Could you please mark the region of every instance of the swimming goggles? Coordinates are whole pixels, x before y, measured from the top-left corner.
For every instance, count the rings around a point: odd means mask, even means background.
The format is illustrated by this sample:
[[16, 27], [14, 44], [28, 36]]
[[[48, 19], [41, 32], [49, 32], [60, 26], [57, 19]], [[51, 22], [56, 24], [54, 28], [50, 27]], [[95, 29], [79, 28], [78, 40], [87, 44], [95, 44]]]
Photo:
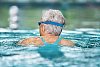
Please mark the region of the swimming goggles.
[[50, 21], [46, 21], [44, 22], [38, 22], [39, 26], [41, 23], [45, 24], [49, 24], [57, 26], [63, 27], [64, 24], [59, 23]]

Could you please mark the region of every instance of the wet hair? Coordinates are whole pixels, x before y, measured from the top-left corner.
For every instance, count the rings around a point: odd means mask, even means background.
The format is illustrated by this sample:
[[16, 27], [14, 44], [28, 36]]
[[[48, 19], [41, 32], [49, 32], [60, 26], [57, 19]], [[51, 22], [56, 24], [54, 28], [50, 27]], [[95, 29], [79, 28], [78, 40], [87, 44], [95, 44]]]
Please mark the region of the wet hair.
[[[62, 15], [61, 11], [57, 10], [50, 9], [48, 10], [43, 11], [42, 17], [40, 22], [51, 21], [63, 24], [65, 24], [64, 16]], [[44, 24], [45, 26], [45, 31], [50, 34], [53, 34], [57, 36], [61, 34], [62, 28], [62, 27], [48, 24]]]

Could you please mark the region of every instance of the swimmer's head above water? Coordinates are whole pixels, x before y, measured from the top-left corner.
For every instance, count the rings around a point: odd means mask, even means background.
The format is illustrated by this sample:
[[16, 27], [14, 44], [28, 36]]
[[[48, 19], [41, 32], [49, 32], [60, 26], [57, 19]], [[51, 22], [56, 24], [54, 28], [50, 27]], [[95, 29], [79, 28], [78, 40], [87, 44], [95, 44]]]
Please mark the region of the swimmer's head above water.
[[43, 11], [42, 18], [41, 16], [41, 21], [39, 22], [40, 26], [39, 24], [40, 35], [43, 36], [48, 35], [52, 35], [59, 36], [61, 33], [63, 27], [65, 23], [64, 17], [60, 11], [58, 10], [48, 9], [50, 10]]
[[[40, 35], [46, 42], [50, 43], [54, 43], [59, 37], [62, 31], [63, 25], [64, 27], [65, 21], [64, 17], [61, 12], [62, 11], [50, 9], [48, 10], [43, 11], [43, 13], [41, 19], [38, 23], [39, 25], [39, 29]], [[28, 38], [20, 41], [19, 44], [26, 45], [32, 44], [31, 45], [33, 44], [36, 45], [43, 45], [44, 44], [41, 38], [39, 37], [30, 37], [32, 38]], [[58, 43], [62, 45], [73, 46], [74, 45], [73, 42], [68, 40], [63, 39]]]

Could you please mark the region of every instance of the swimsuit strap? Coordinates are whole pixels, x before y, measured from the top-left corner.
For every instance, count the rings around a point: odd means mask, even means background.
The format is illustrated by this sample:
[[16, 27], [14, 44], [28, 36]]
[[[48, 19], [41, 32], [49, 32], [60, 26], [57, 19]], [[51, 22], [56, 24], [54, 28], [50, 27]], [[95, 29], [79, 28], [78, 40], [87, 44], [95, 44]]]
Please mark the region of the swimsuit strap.
[[54, 43], [54, 44], [58, 45], [59, 43], [62, 39], [61, 35]]
[[42, 41], [44, 44], [45, 46], [47, 43], [44, 39], [43, 37], [40, 37]]
[[[60, 37], [52, 44], [58, 45], [59, 43], [62, 39], [62, 37]], [[44, 44], [44, 45], [48, 44], [44, 39], [43, 37], [40, 37], [42, 41]]]

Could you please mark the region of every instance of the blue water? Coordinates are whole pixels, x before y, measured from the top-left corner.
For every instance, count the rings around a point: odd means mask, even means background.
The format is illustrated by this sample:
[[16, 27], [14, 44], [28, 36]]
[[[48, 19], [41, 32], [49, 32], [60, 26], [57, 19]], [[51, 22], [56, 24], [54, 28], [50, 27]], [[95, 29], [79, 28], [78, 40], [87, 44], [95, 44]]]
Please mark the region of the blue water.
[[39, 34], [38, 30], [17, 30], [13, 31], [9, 30], [4, 31], [0, 31], [0, 67], [100, 67], [100, 30], [98, 30], [94, 29], [96, 30], [84, 31], [86, 32], [77, 30], [75, 31], [63, 31], [61, 35], [63, 37], [66, 39], [71, 40], [75, 43], [76, 43], [74, 47], [60, 46], [59, 50], [51, 52], [51, 54], [45, 52], [45, 49], [43, 54], [43, 51], [42, 53], [38, 51], [38, 47], [32, 46], [33, 45], [27, 46], [23, 46], [17, 45], [18, 41], [25, 38], [30, 37], [39, 36]]

